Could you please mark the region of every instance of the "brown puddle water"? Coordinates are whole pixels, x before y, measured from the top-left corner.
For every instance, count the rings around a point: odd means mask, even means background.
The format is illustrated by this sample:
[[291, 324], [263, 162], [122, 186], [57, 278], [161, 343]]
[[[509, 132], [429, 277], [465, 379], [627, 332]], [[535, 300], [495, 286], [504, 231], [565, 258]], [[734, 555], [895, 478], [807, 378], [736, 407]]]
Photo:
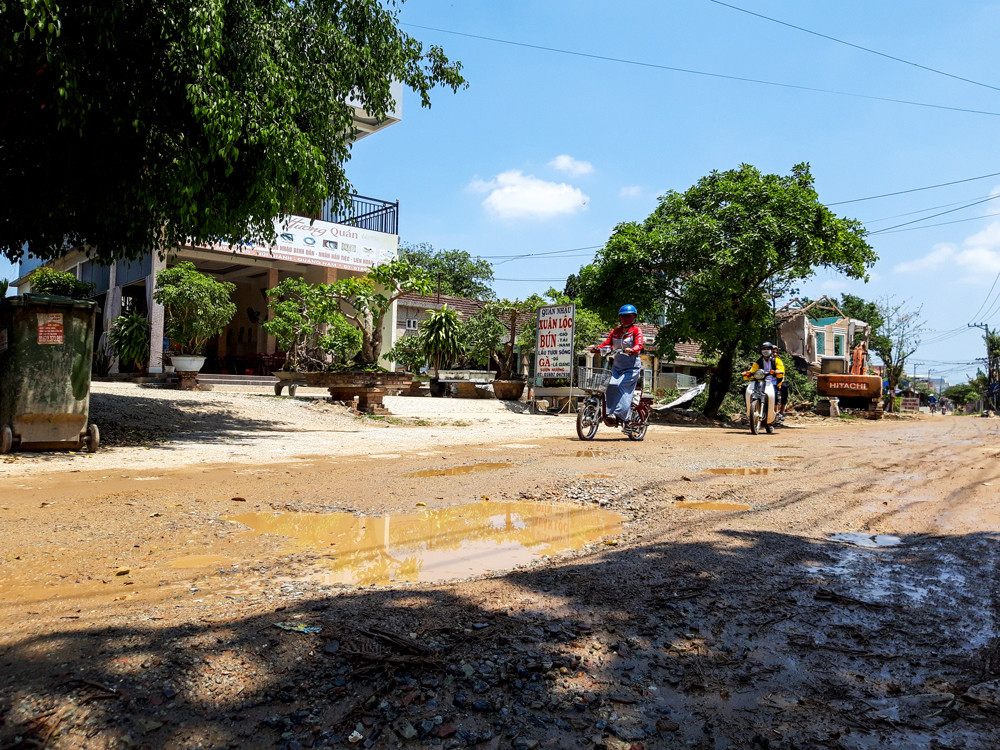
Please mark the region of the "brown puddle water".
[[596, 457], [606, 455], [608, 451], [589, 449], [585, 450], [579, 450], [574, 453], [557, 453], [552, 455], [562, 457]]
[[319, 582], [382, 586], [388, 583], [449, 580], [509, 569], [546, 555], [579, 548], [602, 537], [618, 534], [623, 517], [613, 512], [570, 505], [526, 502], [497, 503], [485, 502], [412, 514], [378, 517], [356, 517], [350, 514], [287, 514], [251, 513], [227, 519], [251, 527], [253, 535], [274, 534], [288, 537], [293, 551], [310, 550], [321, 553]]
[[766, 475], [783, 471], [787, 469], [779, 468], [711, 468], [703, 470], [706, 472], [723, 475]]
[[463, 466], [440, 469], [425, 469], [406, 475], [410, 477], [426, 477], [447, 476], [462, 475], [480, 471], [490, 470], [510, 467], [512, 464], [505, 462], [479, 462], [479, 463]]
[[739, 503], [715, 502], [709, 501], [704, 502], [692, 501], [681, 501], [674, 504], [675, 507], [699, 510], [733, 511], [738, 510], [750, 510], [750, 505]]
[[224, 555], [207, 555], [194, 555], [177, 558], [172, 560], [168, 563], [169, 567], [176, 569], [195, 569], [219, 565], [226, 566], [230, 559]]

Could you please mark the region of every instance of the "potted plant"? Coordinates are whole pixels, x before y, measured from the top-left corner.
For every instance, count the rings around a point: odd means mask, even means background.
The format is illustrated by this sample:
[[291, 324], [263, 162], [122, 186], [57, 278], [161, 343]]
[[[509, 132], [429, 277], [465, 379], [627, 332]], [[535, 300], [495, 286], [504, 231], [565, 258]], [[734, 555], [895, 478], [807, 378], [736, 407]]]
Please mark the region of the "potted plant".
[[457, 311], [444, 305], [441, 310], [428, 310], [428, 317], [419, 324], [423, 342], [424, 354], [429, 361], [433, 372], [431, 382], [431, 394], [438, 396], [444, 395], [443, 388], [439, 381], [441, 371], [449, 368], [462, 352], [461, 327]]
[[164, 306], [165, 332], [174, 350], [170, 355], [176, 372], [198, 372], [204, 364], [204, 350], [209, 340], [218, 335], [232, 319], [236, 312], [236, 306], [230, 298], [235, 288], [235, 284], [220, 281], [198, 271], [190, 261], [183, 261], [171, 267], [157, 272], [153, 299]]
[[149, 320], [143, 315], [133, 312], [118, 317], [113, 321], [109, 330], [108, 338], [112, 352], [122, 365], [133, 366], [140, 373], [144, 372], [150, 351], [150, 339], [151, 329]]
[[402, 260], [394, 260], [371, 269], [364, 277], [352, 277], [340, 280], [329, 285], [329, 292], [341, 303], [340, 307], [347, 319], [362, 332], [362, 345], [354, 360], [357, 370], [377, 370], [379, 360], [382, 356], [382, 327], [385, 316], [399, 297], [408, 292], [417, 292], [424, 296], [431, 292], [430, 276], [426, 270]]
[[266, 292], [272, 317], [261, 325], [270, 334], [274, 336], [280, 348], [288, 353], [281, 371], [273, 374], [280, 379], [292, 379], [294, 373], [323, 371], [334, 365], [348, 362], [361, 350], [362, 332], [352, 325], [338, 309], [338, 299], [329, 292], [329, 285], [311, 284], [300, 277], [286, 279]]
[[476, 361], [490, 361], [497, 366], [498, 373], [492, 384], [497, 399], [514, 400], [521, 398], [526, 381], [521, 377], [518, 366], [519, 355], [515, 348], [518, 329], [536, 310], [532, 301], [511, 300], [487, 301], [479, 312], [472, 316], [462, 329], [471, 358]]

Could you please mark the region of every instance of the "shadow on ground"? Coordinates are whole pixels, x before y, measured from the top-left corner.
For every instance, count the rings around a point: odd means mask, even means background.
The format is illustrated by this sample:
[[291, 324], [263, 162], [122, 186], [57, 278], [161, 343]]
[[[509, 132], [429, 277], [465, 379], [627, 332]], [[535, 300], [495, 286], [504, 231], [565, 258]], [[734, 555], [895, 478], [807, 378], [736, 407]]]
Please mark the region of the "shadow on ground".
[[[1000, 643], [995, 620], [1000, 589], [995, 563], [999, 540], [993, 533], [944, 538], [907, 537], [900, 546], [873, 550], [773, 532], [727, 532], [712, 543], [655, 543], [583, 557], [552, 567], [518, 571], [473, 585], [412, 586], [389, 590], [323, 591], [298, 582], [273, 587], [267, 611], [241, 616], [248, 603], [236, 596], [229, 611], [198, 609], [195, 592], [182, 594], [164, 617], [115, 626], [32, 632], [31, 621], [0, 653], [0, 746], [6, 749], [35, 747], [262, 748], [429, 746], [499, 748], [870, 748], [994, 748], [1000, 745], [1000, 721], [981, 684], [1000, 676]], [[277, 623], [321, 630], [317, 634], [279, 629]]]

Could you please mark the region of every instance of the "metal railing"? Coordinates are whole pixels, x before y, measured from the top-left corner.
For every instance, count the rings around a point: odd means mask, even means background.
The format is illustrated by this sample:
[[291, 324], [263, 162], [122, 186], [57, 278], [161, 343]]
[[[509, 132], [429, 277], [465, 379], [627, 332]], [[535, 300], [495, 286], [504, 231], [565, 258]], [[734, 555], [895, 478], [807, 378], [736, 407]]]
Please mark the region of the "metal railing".
[[398, 217], [399, 201], [391, 202], [354, 194], [351, 198], [351, 204], [346, 211], [336, 211], [329, 201], [324, 204], [320, 220], [368, 230], [392, 234], [398, 234]]

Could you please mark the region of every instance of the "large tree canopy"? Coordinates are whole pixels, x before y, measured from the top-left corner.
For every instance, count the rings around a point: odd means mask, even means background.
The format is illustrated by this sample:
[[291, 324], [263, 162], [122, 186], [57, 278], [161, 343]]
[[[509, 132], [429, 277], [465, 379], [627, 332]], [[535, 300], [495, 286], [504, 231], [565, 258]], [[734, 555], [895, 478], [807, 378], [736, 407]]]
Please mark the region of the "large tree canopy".
[[796, 282], [812, 276], [817, 267], [833, 268], [852, 278], [867, 278], [867, 269], [878, 257], [864, 239], [866, 232], [860, 222], [838, 217], [819, 202], [808, 164], [798, 164], [788, 176], [765, 175], [749, 164], [724, 172], [713, 172], [683, 193], [671, 191], [661, 197], [655, 210], [643, 223], [629, 222], [618, 225], [594, 264], [581, 270], [581, 295], [585, 305], [611, 317], [621, 304], [633, 303], [647, 319], [666, 314], [657, 342], [659, 350], [672, 356], [677, 342], [698, 341], [704, 353], [719, 355], [710, 383], [706, 413], [714, 416], [731, 382], [734, 357], [741, 345], [756, 347], [758, 332], [770, 323], [773, 298], [789, 293]]
[[433, 289], [443, 294], [479, 300], [493, 299], [495, 295], [491, 285], [493, 280], [493, 269], [489, 261], [471, 255], [467, 251], [455, 249], [447, 250], [436, 250], [430, 243], [410, 244], [404, 243], [400, 250], [400, 258], [412, 264], [425, 269], [430, 275]]
[[398, 80], [418, 93], [424, 106], [429, 106], [429, 91], [439, 83], [458, 90], [464, 83], [459, 64], [450, 62], [438, 46], [427, 49], [397, 28], [398, 0], [78, 0], [58, 4], [53, 0], [0, 0], [0, 183], [8, 187], [0, 229], [0, 254], [17, 261], [26, 242], [35, 256], [58, 256], [66, 245], [88, 244], [101, 259], [138, 256], [153, 249], [163, 251], [190, 237], [199, 243], [222, 238], [235, 242], [273, 239], [273, 217], [291, 214], [316, 215], [327, 198], [342, 207], [352, 191], [343, 170], [355, 132], [350, 98], [377, 119], [392, 111], [391, 81]]

